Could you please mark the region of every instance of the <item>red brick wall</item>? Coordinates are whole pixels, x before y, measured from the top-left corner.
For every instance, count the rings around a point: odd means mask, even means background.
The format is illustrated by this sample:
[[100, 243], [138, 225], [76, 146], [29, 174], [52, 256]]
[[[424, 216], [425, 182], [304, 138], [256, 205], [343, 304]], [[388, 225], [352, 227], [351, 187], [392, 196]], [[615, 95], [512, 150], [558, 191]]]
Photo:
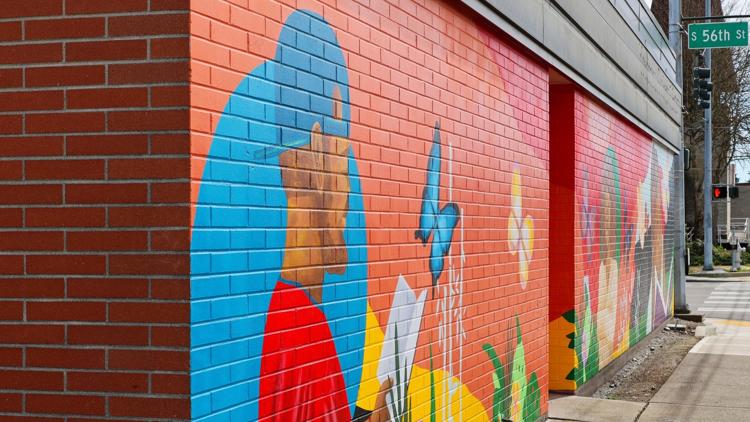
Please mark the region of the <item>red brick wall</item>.
[[188, 338], [189, 209], [188, 66], [188, 0], [3, 0], [0, 11], [0, 289], [0, 420], [76, 420], [75, 415], [101, 419], [174, 420], [189, 417]]

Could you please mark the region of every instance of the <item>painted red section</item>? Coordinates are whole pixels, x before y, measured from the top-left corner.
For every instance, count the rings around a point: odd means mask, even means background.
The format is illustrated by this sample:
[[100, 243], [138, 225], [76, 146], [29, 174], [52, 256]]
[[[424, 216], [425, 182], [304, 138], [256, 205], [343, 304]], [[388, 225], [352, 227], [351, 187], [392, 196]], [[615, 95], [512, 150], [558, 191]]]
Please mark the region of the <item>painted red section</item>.
[[311, 421], [344, 420], [350, 418], [342, 375], [335, 348], [325, 316], [304, 291], [283, 281], [278, 281], [268, 312], [261, 364], [259, 419], [266, 421], [285, 421], [300, 420]]
[[571, 85], [559, 85], [550, 87], [550, 156], [554, 158], [550, 160], [550, 284], [549, 320], [553, 321], [574, 308], [574, 260], [575, 200], [574, 196], [575, 182], [575, 170], [570, 164], [574, 161], [575, 143], [574, 118], [575, 114], [575, 87]]

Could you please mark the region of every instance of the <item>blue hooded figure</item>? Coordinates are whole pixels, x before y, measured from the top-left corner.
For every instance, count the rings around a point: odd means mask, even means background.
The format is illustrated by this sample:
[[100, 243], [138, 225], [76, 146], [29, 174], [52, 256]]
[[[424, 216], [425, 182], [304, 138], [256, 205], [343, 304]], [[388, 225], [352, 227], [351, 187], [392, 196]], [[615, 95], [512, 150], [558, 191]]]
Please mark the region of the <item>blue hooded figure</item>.
[[251, 71], [232, 94], [218, 124], [201, 181], [191, 245], [191, 363], [192, 418], [198, 420], [216, 415], [231, 420], [317, 420], [323, 417], [350, 421], [354, 415], [363, 362], [367, 285], [365, 220], [357, 167], [349, 141], [350, 108], [347, 70], [344, 56], [331, 27], [318, 14], [297, 10], [288, 17], [279, 36], [275, 57]]

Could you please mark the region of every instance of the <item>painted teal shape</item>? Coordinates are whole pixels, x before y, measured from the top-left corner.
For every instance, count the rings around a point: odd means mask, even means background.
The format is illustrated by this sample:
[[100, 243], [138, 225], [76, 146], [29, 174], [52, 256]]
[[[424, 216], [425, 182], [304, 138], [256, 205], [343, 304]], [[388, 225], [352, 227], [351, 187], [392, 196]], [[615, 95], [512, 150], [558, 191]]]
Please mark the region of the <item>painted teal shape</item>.
[[[275, 58], [258, 66], [242, 80], [230, 97], [216, 129], [203, 174], [197, 204], [191, 247], [191, 349], [192, 419], [201, 421], [222, 420], [252, 421], [258, 418], [260, 359], [267, 309], [280, 272], [286, 238], [287, 206], [277, 155], [287, 149], [304, 145], [309, 139], [309, 130], [315, 121], [319, 121], [325, 134], [348, 138], [350, 115], [348, 77], [345, 60], [333, 30], [319, 15], [306, 11], [295, 11], [287, 19], [280, 33]], [[363, 357], [367, 286], [367, 256], [365, 218], [357, 163], [350, 149], [349, 156], [350, 195], [344, 238], [347, 244], [348, 264], [345, 273], [337, 275], [325, 274], [322, 309], [328, 320], [346, 385], [350, 408], [353, 413], [358, 393]], [[343, 105], [343, 120], [334, 119], [332, 94], [336, 85], [340, 89]]]
[[415, 234], [415, 238], [421, 240], [425, 245], [432, 234], [429, 265], [432, 276], [433, 290], [437, 286], [437, 282], [444, 268], [444, 258], [448, 254], [452, 240], [453, 232], [458, 222], [459, 216], [458, 206], [454, 203], [450, 202], [439, 208], [439, 192], [442, 160], [441, 156], [440, 125], [436, 122], [434, 130], [433, 141], [428, 162], [426, 181], [423, 191], [419, 227]]
[[615, 204], [615, 220], [616, 224], [615, 229], [615, 258], [619, 264], [621, 257], [622, 231], [622, 192], [621, 188], [619, 164], [616, 152], [614, 148], [610, 147], [607, 151], [607, 157], [611, 166], [611, 174], [613, 186], [613, 193]]

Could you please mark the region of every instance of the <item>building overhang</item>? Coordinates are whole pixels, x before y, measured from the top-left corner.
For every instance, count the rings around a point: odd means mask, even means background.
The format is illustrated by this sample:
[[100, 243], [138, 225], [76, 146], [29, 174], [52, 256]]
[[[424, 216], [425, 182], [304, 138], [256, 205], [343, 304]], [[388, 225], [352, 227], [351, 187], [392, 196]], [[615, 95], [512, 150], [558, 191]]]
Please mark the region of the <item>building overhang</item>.
[[680, 126], [682, 109], [682, 90], [676, 81], [676, 58], [651, 11], [639, 0], [529, 0], [519, 1], [497, 0], [461, 0], [469, 7], [481, 15], [492, 24], [528, 48], [566, 77], [582, 87], [596, 98], [609, 106], [664, 145], [676, 152], [682, 147]]

